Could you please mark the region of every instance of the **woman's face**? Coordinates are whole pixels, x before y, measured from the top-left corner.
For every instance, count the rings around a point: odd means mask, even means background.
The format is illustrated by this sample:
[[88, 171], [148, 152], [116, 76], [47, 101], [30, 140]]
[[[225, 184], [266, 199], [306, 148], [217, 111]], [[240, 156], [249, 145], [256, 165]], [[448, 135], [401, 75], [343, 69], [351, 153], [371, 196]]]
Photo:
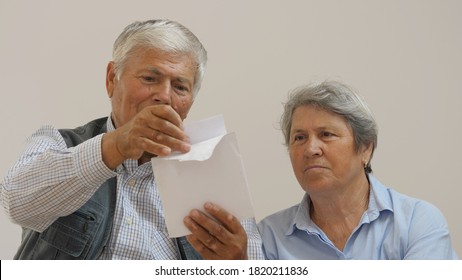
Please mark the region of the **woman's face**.
[[295, 176], [303, 189], [310, 195], [321, 194], [328, 194], [331, 192], [338, 192], [353, 187], [361, 181], [365, 177], [364, 163], [368, 161], [371, 154], [372, 146], [366, 149], [362, 148], [357, 152], [354, 145], [353, 131], [344, 118], [339, 115], [311, 105], [306, 105], [296, 108], [293, 114], [289, 143], [289, 152], [291, 161]]

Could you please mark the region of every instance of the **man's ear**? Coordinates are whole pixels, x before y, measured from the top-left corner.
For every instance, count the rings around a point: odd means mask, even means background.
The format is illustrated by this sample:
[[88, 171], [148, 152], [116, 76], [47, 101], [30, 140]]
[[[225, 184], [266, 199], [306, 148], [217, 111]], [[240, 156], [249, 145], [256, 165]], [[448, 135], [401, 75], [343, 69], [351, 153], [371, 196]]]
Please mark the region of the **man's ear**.
[[116, 78], [115, 69], [115, 65], [113, 61], [110, 61], [107, 66], [106, 73], [106, 87], [109, 98], [112, 98], [113, 94], [114, 85]]

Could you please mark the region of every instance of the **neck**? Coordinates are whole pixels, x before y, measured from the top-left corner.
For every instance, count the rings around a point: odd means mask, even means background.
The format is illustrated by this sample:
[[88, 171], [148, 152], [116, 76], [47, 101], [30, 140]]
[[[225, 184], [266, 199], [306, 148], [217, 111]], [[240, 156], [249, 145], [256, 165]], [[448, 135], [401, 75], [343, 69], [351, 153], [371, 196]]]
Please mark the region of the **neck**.
[[312, 200], [310, 206], [310, 214], [311, 218], [315, 221], [323, 221], [330, 222], [334, 220], [339, 221], [351, 219], [353, 217], [361, 216], [365, 211], [368, 207], [369, 197], [369, 188], [364, 192], [355, 197], [352, 197], [348, 200], [345, 196], [337, 199], [331, 199], [325, 202]]
[[310, 216], [315, 219], [320, 220], [342, 219], [350, 216], [356, 213], [362, 213], [368, 208], [370, 188], [369, 182], [366, 176], [365, 176], [349, 187], [343, 187], [328, 193], [329, 194], [310, 194], [310, 198], [311, 202], [310, 207]]
[[363, 182], [343, 192], [333, 195], [331, 194], [324, 197], [315, 196], [315, 197], [310, 196], [311, 201], [309, 213], [312, 220], [316, 225], [322, 229], [338, 249], [342, 250], [347, 240], [353, 231], [357, 226], [363, 214], [368, 209], [370, 186], [366, 177]]

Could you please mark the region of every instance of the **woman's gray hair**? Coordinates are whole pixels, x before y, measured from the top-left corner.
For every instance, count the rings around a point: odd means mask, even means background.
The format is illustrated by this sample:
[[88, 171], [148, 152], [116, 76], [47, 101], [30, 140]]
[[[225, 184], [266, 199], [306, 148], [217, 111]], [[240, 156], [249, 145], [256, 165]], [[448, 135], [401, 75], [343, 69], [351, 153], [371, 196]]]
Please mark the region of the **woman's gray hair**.
[[[284, 105], [284, 111], [281, 117], [281, 128], [285, 138], [285, 144], [289, 147], [290, 139], [290, 133], [292, 122], [293, 113], [297, 107], [307, 105], [313, 105], [328, 111], [342, 116], [352, 128], [356, 152], [362, 147], [367, 147], [371, 144], [373, 144], [371, 157], [377, 145], [378, 130], [377, 125], [372, 113], [363, 98], [357, 94], [349, 86], [337, 81], [325, 81], [320, 83], [315, 83], [300, 87], [295, 89], [289, 93], [288, 101]], [[372, 173], [370, 158], [365, 169], [367, 173]]]
[[113, 59], [115, 66], [116, 77], [120, 78], [125, 62], [136, 49], [137, 47], [141, 47], [157, 49], [171, 53], [190, 54], [195, 61], [197, 69], [194, 81], [193, 96], [196, 96], [200, 88], [205, 71], [207, 60], [207, 52], [197, 37], [188, 29], [182, 25], [174, 21], [168, 20], [148, 20], [146, 21], [136, 21], [126, 27], [116, 40], [113, 47]]

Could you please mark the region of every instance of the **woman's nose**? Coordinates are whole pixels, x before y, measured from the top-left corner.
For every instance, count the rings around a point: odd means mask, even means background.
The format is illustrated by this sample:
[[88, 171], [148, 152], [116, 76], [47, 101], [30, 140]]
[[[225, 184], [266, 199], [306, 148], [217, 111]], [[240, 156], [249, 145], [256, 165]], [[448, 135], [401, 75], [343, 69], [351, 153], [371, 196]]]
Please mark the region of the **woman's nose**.
[[315, 137], [309, 137], [305, 144], [305, 147], [304, 152], [305, 156], [310, 157], [314, 156], [318, 156], [322, 154], [322, 150], [320, 144], [320, 140]]

